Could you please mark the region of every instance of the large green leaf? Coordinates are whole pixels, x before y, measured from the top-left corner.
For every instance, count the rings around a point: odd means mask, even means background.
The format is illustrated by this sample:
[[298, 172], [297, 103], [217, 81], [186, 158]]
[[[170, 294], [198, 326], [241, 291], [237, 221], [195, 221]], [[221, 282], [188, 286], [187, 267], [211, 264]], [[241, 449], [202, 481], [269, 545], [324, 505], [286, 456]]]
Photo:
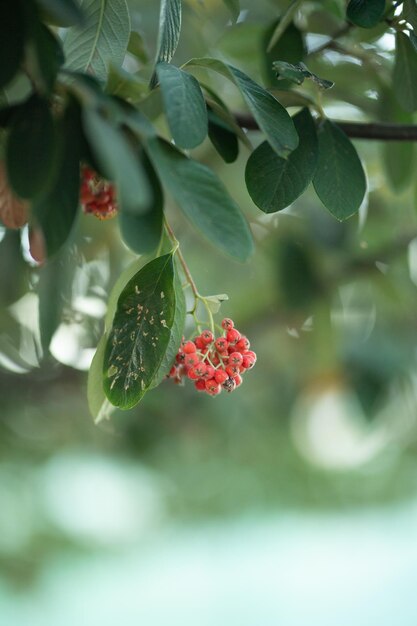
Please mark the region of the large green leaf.
[[204, 165], [187, 157], [172, 146], [161, 140], [149, 139], [147, 146], [150, 157], [161, 179], [179, 206], [194, 225], [215, 245], [225, 253], [240, 260], [247, 260], [253, 249], [253, 242], [249, 227], [237, 204], [230, 196], [222, 183], [212, 171]]
[[347, 19], [356, 25], [365, 28], [372, 28], [380, 21], [384, 14], [385, 8], [385, 0], [350, 0], [347, 9]]
[[16, 194], [23, 198], [32, 199], [47, 190], [54, 173], [55, 147], [55, 132], [53, 118], [47, 101], [34, 95], [15, 111], [6, 148], [6, 161], [9, 180]]
[[325, 206], [338, 220], [343, 221], [357, 212], [363, 200], [366, 190], [366, 179], [362, 165], [355, 148], [343, 131], [333, 122], [326, 120], [320, 125], [318, 134], [319, 144], [319, 154], [317, 168], [313, 180], [315, 191]]
[[247, 163], [245, 177], [249, 194], [256, 205], [267, 214], [284, 209], [297, 199], [305, 190], [312, 179], [317, 163], [318, 152], [316, 131], [314, 122], [308, 109], [304, 109], [293, 118], [300, 140], [299, 146], [285, 160], [275, 153], [267, 142], [262, 143], [252, 154]]
[[[178, 44], [181, 29], [182, 11], [181, 0], [161, 0], [157, 49], [155, 62], [155, 66], [161, 62], [170, 62], [174, 54]], [[150, 84], [152, 88], [156, 85], [156, 74], [154, 70]]]
[[83, 119], [84, 131], [96, 159], [106, 177], [116, 183], [120, 205], [122, 210], [136, 215], [141, 214], [149, 210], [152, 200], [152, 191], [137, 152], [130, 144], [120, 128], [105, 118], [94, 108], [83, 108]]
[[119, 297], [116, 311], [106, 346], [103, 366], [104, 388], [107, 397], [112, 404], [123, 409], [131, 408], [139, 402], [151, 385], [161, 365], [169, 344], [175, 319], [175, 310], [174, 267], [172, 254], [167, 254], [148, 263], [128, 282]]
[[52, 259], [49, 259], [46, 263], [40, 270], [39, 280], [37, 284], [37, 289], [39, 297], [39, 323], [41, 343], [44, 354], [47, 353], [51, 340], [61, 321], [64, 308], [71, 306], [71, 294], [72, 282], [76, 267], [76, 261], [74, 250], [65, 247], [61, 252]]
[[417, 110], [417, 51], [406, 34], [402, 32], [396, 32], [396, 51], [393, 78], [393, 85], [396, 96], [401, 106], [407, 111], [412, 112]]
[[57, 138], [58, 148], [57, 152], [58, 172], [51, 189], [34, 202], [33, 211], [42, 230], [45, 240], [48, 257], [56, 253], [69, 237], [73, 228], [79, 203], [80, 175], [80, 164], [82, 140], [82, 133], [79, 107], [75, 100], [71, 100], [66, 108], [63, 116], [59, 123], [57, 130]]
[[26, 57], [26, 64], [32, 80], [39, 92], [47, 96], [53, 89], [58, 72], [64, 61], [64, 57], [61, 42], [44, 24], [40, 23], [38, 19], [33, 19], [30, 28], [31, 36], [27, 46]]
[[0, 30], [0, 88], [8, 84], [16, 73], [18, 69], [23, 56], [24, 48], [25, 27], [20, 2], [14, 1], [12, 2], [2, 3], [1, 11]]
[[199, 83], [193, 76], [166, 62], [160, 62], [156, 67], [156, 72], [162, 92], [165, 112], [170, 130], [176, 145], [185, 149], [190, 149], [200, 145], [207, 135], [207, 109]]
[[174, 360], [180, 346], [183, 335], [186, 315], [186, 303], [180, 274], [177, 268], [177, 263], [174, 263], [174, 280], [175, 302], [175, 308], [174, 321], [172, 327], [170, 340], [166, 351], [159, 368], [149, 388], [153, 389], [161, 383], [169, 372]]
[[130, 19], [126, 0], [81, 0], [80, 7], [84, 16], [84, 21], [82, 27], [76, 26], [69, 29], [64, 41], [64, 51], [66, 59], [66, 67], [71, 70], [80, 71], [95, 75], [99, 80], [106, 81], [108, 66], [110, 62], [115, 66], [120, 66], [125, 56], [130, 34]]
[[265, 134], [267, 139], [277, 154], [285, 158], [298, 144], [298, 137], [291, 119], [284, 107], [266, 90], [238, 69], [219, 60], [210, 58], [200, 58], [190, 60], [185, 67], [200, 67], [212, 70], [224, 76], [230, 80], [237, 86], [260, 128]]
[[157, 248], [161, 238], [163, 226], [163, 192], [158, 178], [149, 160], [145, 157], [144, 162], [144, 167], [153, 191], [153, 201], [149, 210], [144, 215], [134, 215], [124, 212], [120, 212], [118, 216], [120, 229], [123, 241], [128, 245], [130, 249], [139, 254], [146, 254], [151, 252]]

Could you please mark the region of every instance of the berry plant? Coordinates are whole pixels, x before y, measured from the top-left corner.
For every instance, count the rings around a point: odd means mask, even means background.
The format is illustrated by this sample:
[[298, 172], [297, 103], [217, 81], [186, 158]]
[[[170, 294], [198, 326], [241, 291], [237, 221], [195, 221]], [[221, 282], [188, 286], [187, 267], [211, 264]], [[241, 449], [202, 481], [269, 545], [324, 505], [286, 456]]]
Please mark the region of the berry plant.
[[[254, 252], [254, 234], [263, 226], [260, 217], [291, 208], [311, 184], [320, 204], [340, 223], [364, 212], [369, 190], [364, 165], [351, 138], [393, 142], [384, 155], [395, 188], [407, 186], [408, 150], [417, 133], [412, 121], [417, 107], [417, 6], [414, 0], [305, 2], [298, 0], [271, 2], [271, 22], [263, 27], [257, 44], [263, 66], [256, 80], [246, 70], [250, 59], [234, 65], [226, 53], [189, 58], [179, 43], [183, 17], [190, 21], [207, 10], [207, 29], [211, 19], [204, 3], [169, 0], [160, 1], [158, 34], [153, 59], [147, 53], [141, 14], [146, 2], [121, 0], [19, 0], [1, 3], [0, 41], [0, 220], [7, 232], [20, 229], [28, 233], [29, 263], [35, 277], [30, 284], [39, 301], [40, 358], [48, 359], [53, 336], [67, 311], [77, 254], [74, 242], [82, 220], [116, 220], [122, 241], [137, 257], [118, 279], [109, 298], [104, 328], [89, 372], [88, 391], [90, 409], [97, 420], [109, 415], [114, 407], [130, 409], [149, 391], [168, 379], [181, 384], [188, 378], [198, 390], [213, 396], [236, 389], [257, 360], [249, 341], [228, 317], [219, 324], [214, 319], [227, 295], [202, 295], [197, 287], [174, 229], [171, 202], [219, 253], [238, 262], [246, 262]], [[234, 176], [245, 182], [249, 211], [242, 206], [198, 151], [208, 141], [219, 159], [234, 166]], [[214, 11], [224, 16], [224, 30], [242, 29], [257, 9], [238, 0], [223, 0]], [[361, 110], [360, 122], [335, 120], [328, 114], [333, 103], [344, 103], [348, 112]], [[354, 82], [347, 87], [331, 54], [354, 62]], [[390, 35], [394, 47], [384, 53], [381, 40]]]

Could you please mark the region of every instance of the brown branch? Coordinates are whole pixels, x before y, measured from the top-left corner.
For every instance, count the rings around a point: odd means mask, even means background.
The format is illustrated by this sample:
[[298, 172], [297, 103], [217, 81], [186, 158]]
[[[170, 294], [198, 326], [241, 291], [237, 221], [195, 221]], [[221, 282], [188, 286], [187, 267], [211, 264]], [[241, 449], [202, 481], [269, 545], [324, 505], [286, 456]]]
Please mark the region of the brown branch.
[[[417, 125], [411, 125], [380, 123], [356, 122], [340, 121], [336, 120], [335, 123], [351, 138], [388, 141], [417, 141]], [[235, 113], [235, 119], [239, 126], [248, 130], [260, 130], [256, 121], [250, 114], [244, 113]]]

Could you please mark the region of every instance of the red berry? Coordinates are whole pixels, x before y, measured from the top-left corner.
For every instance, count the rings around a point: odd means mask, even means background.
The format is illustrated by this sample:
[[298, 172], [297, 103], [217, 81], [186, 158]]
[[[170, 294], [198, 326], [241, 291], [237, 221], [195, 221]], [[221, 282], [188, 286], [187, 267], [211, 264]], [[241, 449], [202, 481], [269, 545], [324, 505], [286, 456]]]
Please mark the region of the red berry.
[[205, 384], [207, 392], [211, 394], [212, 395], [216, 395], [221, 392], [221, 385], [217, 383], [215, 379], [213, 378], [208, 380], [207, 380]]
[[192, 354], [185, 355], [185, 365], [187, 365], [189, 367], [193, 367], [199, 363], [199, 357], [194, 353]]
[[184, 363], [186, 355], [181, 351], [179, 351], [176, 356], [176, 359], [177, 363]]
[[194, 342], [197, 348], [200, 349], [204, 348], [205, 344], [200, 336], [199, 336], [195, 338]]
[[235, 328], [231, 328], [227, 333], [226, 337], [228, 342], [233, 344], [240, 340], [241, 336], [239, 332]]
[[215, 371], [213, 367], [209, 365], [206, 365], [206, 371], [204, 375], [204, 378], [209, 379], [213, 378], [215, 373]]
[[255, 352], [248, 350], [250, 351], [245, 351], [243, 354], [243, 358], [242, 365], [246, 368], [248, 369], [252, 368], [255, 364], [257, 359]]
[[206, 389], [206, 381], [202, 379], [200, 379], [195, 382], [195, 388], [199, 391], [205, 391]]
[[238, 374], [233, 377], [237, 387], [241, 385], [243, 381], [242, 377]]
[[183, 352], [187, 354], [195, 353], [197, 349], [197, 348], [194, 342], [190, 341], [187, 341], [182, 347]]
[[220, 359], [217, 353], [216, 353], [210, 357], [213, 365], [216, 366], [220, 364]]
[[200, 375], [196, 372], [196, 368], [195, 367], [191, 367], [188, 371], [187, 374], [188, 378], [192, 380], [196, 380], [200, 378]]
[[207, 368], [206, 364], [202, 362], [199, 362], [198, 364], [194, 366], [193, 370], [198, 376], [198, 378], [202, 378], [205, 375]]
[[220, 337], [216, 339], [215, 344], [216, 349], [220, 352], [223, 352], [227, 350], [228, 346], [228, 342], [225, 337]]
[[246, 337], [242, 336], [240, 340], [236, 343], [236, 347], [235, 345], [237, 351], [243, 352], [249, 349], [250, 345], [250, 343], [248, 339]]
[[235, 377], [238, 373], [239, 375], [240, 367], [239, 365], [228, 365], [225, 369], [227, 373], [230, 377]]
[[241, 353], [236, 351], [234, 352], [233, 352], [229, 355], [229, 359], [228, 364], [231, 365], [238, 365], [240, 366], [242, 364], [243, 358]]
[[209, 330], [204, 330], [201, 334], [201, 338], [204, 343], [206, 345], [212, 342], [214, 338], [213, 335], [213, 333]]
[[169, 375], [171, 378], [176, 376], [177, 374], [177, 367], [174, 365], [173, 365], [170, 370]]
[[232, 319], [228, 318], [224, 318], [221, 324], [222, 328], [226, 330], [230, 330], [230, 329], [234, 328], [234, 323]]
[[217, 383], [222, 384], [229, 378], [229, 376], [226, 371], [222, 369], [219, 369], [215, 371], [215, 373], [214, 377]]

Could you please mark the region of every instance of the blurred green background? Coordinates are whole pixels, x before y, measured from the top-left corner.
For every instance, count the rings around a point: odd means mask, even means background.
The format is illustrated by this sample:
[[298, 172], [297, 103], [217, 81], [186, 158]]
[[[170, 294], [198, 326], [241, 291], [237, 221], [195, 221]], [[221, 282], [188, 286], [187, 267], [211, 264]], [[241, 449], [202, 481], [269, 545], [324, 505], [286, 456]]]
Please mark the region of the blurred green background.
[[[230, 316], [250, 339], [259, 361], [236, 393], [213, 399], [166, 381], [129, 412], [116, 412], [111, 420], [94, 426], [86, 405], [86, 373], [102, 330], [107, 295], [118, 276], [134, 257], [120, 242], [116, 221], [100, 222], [90, 215], [80, 217], [76, 239], [66, 261], [65, 315], [51, 345], [52, 358], [40, 359], [37, 326], [37, 287], [40, 271], [28, 256], [27, 233], [0, 232], [0, 626], [147, 625], [251, 626], [416, 625], [417, 616], [413, 583], [417, 574], [417, 366], [417, 222], [414, 186], [414, 145], [359, 141], [355, 144], [366, 165], [370, 193], [358, 216], [343, 224], [334, 221], [311, 190], [284, 212], [266, 217], [253, 205], [242, 182], [248, 151], [242, 146], [238, 162], [225, 167], [208, 142], [194, 152], [217, 171], [248, 216], [257, 242], [257, 252], [246, 266], [220, 256], [193, 231], [170, 204], [167, 211], [201, 293], [230, 295], [219, 314]], [[337, 84], [324, 98], [324, 110], [335, 119], [406, 121], [390, 95], [393, 36], [379, 28], [355, 31], [344, 42], [344, 53], [331, 50], [310, 60], [309, 67]], [[183, 35], [175, 61], [211, 54], [227, 59], [260, 81], [266, 80], [265, 37], [287, 2], [243, 1], [239, 24], [232, 26], [222, 1], [185, 3]], [[343, 23], [344, 2], [309, 2], [297, 25], [310, 33], [304, 44], [311, 51]], [[154, 55], [159, 3], [131, 0], [133, 25], [142, 33], [150, 58]], [[214, 83], [232, 108], [242, 110], [243, 105], [229, 87], [218, 79]], [[63, 267], [50, 266], [48, 279], [61, 286]], [[250, 139], [256, 146], [262, 136], [251, 132]]]

